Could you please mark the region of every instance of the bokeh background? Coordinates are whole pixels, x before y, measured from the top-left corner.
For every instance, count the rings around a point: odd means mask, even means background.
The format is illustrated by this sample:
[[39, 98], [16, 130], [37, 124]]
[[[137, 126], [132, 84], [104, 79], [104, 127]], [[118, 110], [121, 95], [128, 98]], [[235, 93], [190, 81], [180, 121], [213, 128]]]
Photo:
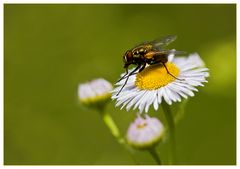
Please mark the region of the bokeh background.
[[[123, 72], [122, 56], [126, 50], [141, 42], [170, 34], [178, 35], [178, 39], [168, 47], [189, 52], [198, 52], [204, 60], [210, 71], [209, 83], [204, 87], [200, 87], [196, 96], [190, 99], [186, 108], [185, 116], [177, 126], [177, 164], [182, 165], [232, 165], [236, 164], [236, 4], [206, 5], [165, 5], [161, 4], [149, 5], [91, 5], [85, 4], [65, 5], [30, 5], [4, 4], [4, 162], [7, 165], [38, 164], [81, 165], [114, 164], [135, 164], [124, 149], [116, 142], [102, 121], [98, 113], [91, 110], [82, 109], [78, 102], [77, 93], [78, 84], [97, 77], [102, 77], [113, 83], [119, 78], [119, 74]], [[129, 124], [135, 117], [135, 111], [126, 112], [114, 107], [114, 101], [107, 106], [107, 111], [111, 113], [122, 133], [126, 132]], [[138, 150], [136, 157], [140, 164], [155, 164], [149, 154]], [[160, 156], [164, 159], [166, 155], [166, 149], [163, 145], [159, 149]], [[151, 110], [149, 114], [153, 116], [157, 116], [161, 113]]]

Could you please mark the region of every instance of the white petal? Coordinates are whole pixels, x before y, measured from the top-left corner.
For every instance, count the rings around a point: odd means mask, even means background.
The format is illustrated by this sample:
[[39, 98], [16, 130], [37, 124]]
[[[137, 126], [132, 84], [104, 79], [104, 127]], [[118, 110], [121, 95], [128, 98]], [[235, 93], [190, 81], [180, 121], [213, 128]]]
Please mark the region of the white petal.
[[173, 64], [174, 63], [182, 70], [180, 71], [184, 71], [189, 70], [194, 68], [203, 67], [204, 65], [204, 63], [200, 57], [197, 53], [192, 53], [194, 54], [190, 54], [187, 58], [182, 57], [176, 58], [173, 60]]
[[192, 86], [204, 86], [202, 83], [194, 80], [189, 79], [185, 82], [188, 84]]
[[143, 99], [141, 104], [140, 104], [139, 108], [142, 110], [146, 107], [149, 101], [150, 101], [152, 97], [151, 93], [152, 95], [151, 91], [147, 91], [147, 92], [144, 99]]
[[163, 96], [165, 101], [170, 105], [172, 104], [172, 102], [169, 98], [167, 93], [165, 87], [162, 87], [163, 91], [162, 89]]
[[149, 99], [147, 103], [146, 104], [145, 108], [145, 112], [148, 112], [150, 105], [153, 104], [154, 100], [158, 98], [156, 98], [157, 96], [157, 94], [155, 90], [153, 90], [149, 92]]
[[177, 101], [177, 99], [174, 93], [171, 92], [171, 90], [169, 90], [168, 86], [165, 86], [166, 93], [167, 93], [170, 99], [171, 100], [175, 102]]
[[176, 84], [177, 86], [181, 86], [186, 88], [190, 90], [197, 91], [199, 90], [194, 87], [190, 85], [186, 82], [187, 80], [184, 81], [183, 82], [181, 81], [176, 81], [170, 84]]
[[133, 109], [135, 110], [139, 105], [140, 107], [140, 105], [144, 99], [145, 96], [147, 92], [146, 90], [142, 90], [144, 91], [141, 98], [138, 100], [136, 104], [135, 104]]
[[192, 64], [187, 64], [189, 65], [185, 65], [185, 66], [181, 68], [181, 72], [187, 71], [192, 69], [197, 68], [197, 66]]
[[205, 72], [209, 71], [209, 69], [204, 67], [202, 68], [203, 67], [191, 70], [192, 73], [196, 73]]
[[[170, 53], [168, 56], [168, 61], [171, 62], [173, 61], [174, 57], [174, 53]], [[173, 52], [177, 50], [173, 49], [170, 51], [174, 51]]]
[[178, 89], [184, 93], [190, 96], [194, 96], [194, 93], [192, 91], [185, 87], [183, 87], [181, 83], [174, 83], [177, 87], [178, 85]]
[[159, 105], [160, 103], [161, 105], [163, 95], [162, 92], [162, 90], [164, 89], [160, 88], [157, 90], [158, 94], [157, 92], [158, 97], [157, 97]]
[[140, 91], [139, 91], [135, 97], [130, 101], [126, 108], [128, 110], [135, 104], [140, 100], [145, 92], [144, 90]]
[[174, 91], [186, 99], [188, 98], [188, 96], [180, 90], [182, 89], [180, 88], [176, 85], [172, 83], [168, 85], [169, 89], [170, 87], [172, 91]]
[[182, 71], [181, 76], [188, 77], [192, 77], [195, 76], [193, 77], [197, 76], [204, 77], [208, 77], [209, 75], [209, 73], [207, 72], [199, 72], [185, 71], [187, 72], [183, 72]]
[[[153, 104], [155, 110], [157, 111], [158, 109], [158, 97], [157, 94]], [[157, 92], [157, 91], [156, 90], [156, 92]]]
[[178, 93], [173, 90], [172, 89], [168, 84], [166, 87], [171, 95], [175, 98], [174, 100], [175, 102], [178, 101], [180, 102], [181, 100], [181, 98]]
[[198, 54], [199, 53], [193, 53], [189, 55], [188, 58], [188, 62], [194, 63], [196, 66], [197, 67], [201, 67], [205, 65], [205, 64]]
[[129, 92], [125, 95], [130, 96], [128, 97], [119, 96], [117, 99], [117, 103], [118, 101], [117, 106], [118, 106], [125, 102], [126, 102], [130, 99], [129, 98], [135, 97], [134, 96], [138, 93], [136, 92], [127, 91]]

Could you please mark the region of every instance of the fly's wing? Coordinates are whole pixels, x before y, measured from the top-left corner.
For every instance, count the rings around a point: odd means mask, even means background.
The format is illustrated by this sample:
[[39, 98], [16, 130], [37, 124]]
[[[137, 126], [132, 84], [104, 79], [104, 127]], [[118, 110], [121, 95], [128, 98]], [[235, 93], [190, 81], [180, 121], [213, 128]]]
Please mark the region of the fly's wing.
[[170, 35], [166, 36], [162, 38], [157, 39], [151, 42], [151, 43], [155, 49], [162, 49], [166, 46], [168, 45], [175, 40], [176, 40], [177, 36], [175, 35]]
[[162, 49], [169, 44], [175, 40], [176, 40], [177, 36], [175, 35], [169, 35], [158, 39], [156, 39], [152, 41], [147, 41], [140, 43], [136, 45], [131, 49], [134, 49], [138, 47], [150, 44], [152, 45], [153, 49], [159, 50]]
[[169, 50], [162, 50], [160, 51], [154, 51], [154, 54], [157, 55], [168, 54], [166, 55], [172, 54], [179, 55], [183, 55], [187, 53], [184, 51]]
[[151, 43], [150, 41], [145, 41], [140, 43], [139, 43], [135, 45], [132, 49], [134, 49], [138, 47], [143, 46], [148, 44], [152, 44]]

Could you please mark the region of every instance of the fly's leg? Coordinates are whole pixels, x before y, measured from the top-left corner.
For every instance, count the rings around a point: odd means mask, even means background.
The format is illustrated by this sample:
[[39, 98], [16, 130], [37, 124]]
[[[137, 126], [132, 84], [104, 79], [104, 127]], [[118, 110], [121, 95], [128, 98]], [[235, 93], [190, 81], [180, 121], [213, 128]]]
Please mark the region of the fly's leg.
[[144, 69], [146, 66], [146, 61], [141, 68], [140, 67], [139, 71], [140, 73], [143, 69], [144, 71]]
[[119, 91], [116, 96], [120, 95], [119, 94], [125, 86], [130, 76], [134, 74], [141, 66], [142, 65], [138, 65], [133, 71], [128, 74], [130, 75], [128, 75], [126, 80], [125, 81], [123, 85]]
[[126, 68], [126, 72], [117, 82], [121, 81], [122, 79], [126, 78], [126, 77], [128, 74], [128, 68]]
[[174, 78], [178, 80], [182, 80], [181, 81], [184, 79], [180, 79], [171, 74], [168, 70], [165, 64], [166, 63], [161, 62], [165, 68], [168, 74], [172, 76]]
[[[146, 63], [143, 64], [145, 65], [141, 65], [143, 66], [139, 69], [138, 67], [139, 71], [137, 72], [135, 71], [134, 73], [130, 73], [129, 76], [134, 75], [140, 72], [146, 67]], [[125, 75], [121, 77], [117, 82], [121, 81], [123, 79], [127, 78], [126, 75], [128, 74], [128, 70], [126, 70], [126, 74], [123, 74]]]

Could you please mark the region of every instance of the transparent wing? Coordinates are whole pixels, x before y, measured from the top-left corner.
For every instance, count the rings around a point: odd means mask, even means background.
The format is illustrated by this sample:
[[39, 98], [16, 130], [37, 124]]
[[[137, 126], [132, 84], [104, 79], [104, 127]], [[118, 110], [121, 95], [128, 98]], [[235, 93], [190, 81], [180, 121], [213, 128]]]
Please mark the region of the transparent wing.
[[139, 43], [135, 45], [132, 49], [142, 46], [149, 44], [151, 44], [151, 42], [149, 41], [145, 41], [140, 43]]
[[151, 42], [151, 44], [152, 44], [154, 48], [161, 49], [168, 45], [175, 40], [176, 40], [177, 36], [175, 35], [170, 35], [166, 36], [162, 38], [157, 39]]
[[182, 55], [188, 53], [184, 51], [168, 50], [162, 50], [160, 51], [154, 51], [154, 54], [158, 55], [159, 54], [169, 54]]
[[136, 45], [131, 49], [133, 49], [137, 47], [146, 45], [151, 44], [153, 48], [158, 49], [156, 50], [162, 49], [169, 44], [175, 40], [176, 40], [177, 36], [175, 35], [169, 35], [167, 36], [166, 36], [156, 39], [152, 41], [148, 41], [142, 42]]

